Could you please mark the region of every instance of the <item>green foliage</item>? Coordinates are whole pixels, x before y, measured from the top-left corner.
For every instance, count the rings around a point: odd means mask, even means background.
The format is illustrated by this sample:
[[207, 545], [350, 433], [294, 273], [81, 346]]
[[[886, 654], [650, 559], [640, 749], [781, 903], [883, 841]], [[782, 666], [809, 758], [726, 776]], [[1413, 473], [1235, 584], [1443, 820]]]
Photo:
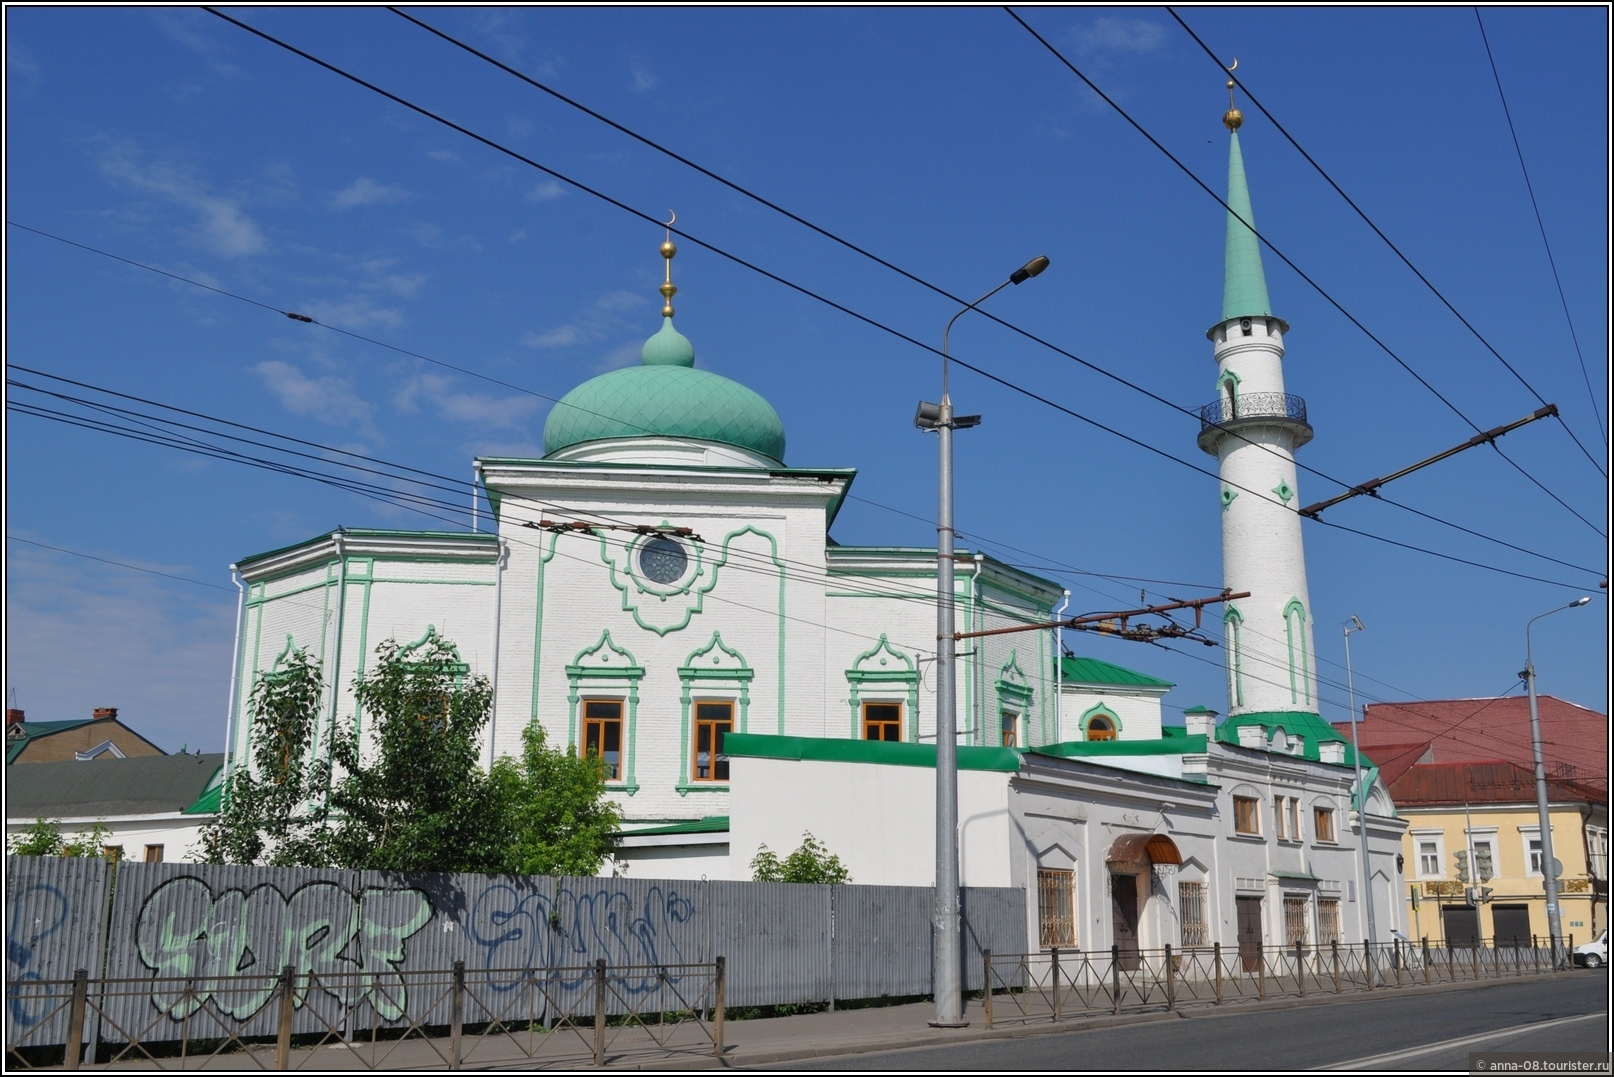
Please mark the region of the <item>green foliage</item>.
[[107, 845], [112, 832], [104, 823], [98, 822], [66, 839], [62, 836], [59, 821], [39, 818], [25, 830], [12, 838], [7, 850], [13, 855], [32, 856], [57, 856], [77, 858], [107, 858], [113, 860], [122, 859], [122, 847]]
[[325, 691], [320, 663], [299, 647], [290, 652], [282, 668], [258, 675], [249, 699], [251, 766], [234, 769], [222, 794], [223, 811], [201, 834], [201, 852], [207, 862], [245, 864], [267, 861], [274, 864], [315, 866], [324, 816], [308, 803], [328, 770], [311, 762], [311, 749]]
[[355, 681], [355, 694], [375, 742], [366, 752], [353, 729], [339, 730], [333, 738], [331, 758], [339, 777], [329, 796], [330, 821], [323, 837], [323, 857], [331, 866], [377, 870], [497, 872], [508, 863], [512, 841], [502, 791], [480, 768], [481, 734], [491, 715], [492, 688], [486, 677], [465, 677], [465, 667], [452, 645], [434, 635], [410, 651], [391, 640], [379, 645], [375, 668]]
[[795, 851], [782, 860], [765, 845], [761, 845], [751, 864], [754, 880], [764, 882], [812, 883], [837, 885], [851, 882], [850, 874], [837, 855], [830, 854], [810, 833], [804, 833], [804, 843]]
[[605, 799], [605, 770], [599, 761], [564, 749], [548, 747], [542, 727], [533, 722], [523, 732], [523, 753], [520, 762], [505, 757], [494, 766], [493, 780], [506, 807], [508, 824], [514, 833], [507, 870], [514, 873], [589, 876], [596, 874], [603, 859], [613, 851], [620, 815], [615, 805]]

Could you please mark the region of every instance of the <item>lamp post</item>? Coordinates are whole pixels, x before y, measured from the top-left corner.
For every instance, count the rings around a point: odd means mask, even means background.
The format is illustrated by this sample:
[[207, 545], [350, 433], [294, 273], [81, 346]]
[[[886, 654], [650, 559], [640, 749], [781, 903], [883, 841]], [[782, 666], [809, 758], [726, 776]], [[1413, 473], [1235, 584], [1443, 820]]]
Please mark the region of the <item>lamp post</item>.
[[933, 986], [935, 1013], [931, 1024], [937, 1027], [963, 1027], [961, 933], [959, 919], [959, 875], [957, 837], [956, 646], [954, 631], [953, 431], [980, 425], [980, 415], [955, 416], [949, 394], [950, 331], [957, 319], [1012, 283], [1016, 285], [1040, 274], [1049, 264], [1049, 259], [1039, 255], [987, 293], [958, 311], [948, 322], [943, 335], [942, 396], [939, 404], [920, 402], [914, 425], [939, 434], [939, 495], [937, 565], [937, 679], [935, 895], [933, 910]]
[[[1375, 935], [1375, 928], [1371, 887], [1371, 863], [1368, 845], [1367, 812], [1368, 791], [1364, 785], [1358, 734], [1358, 717], [1354, 696], [1354, 685], [1349, 640], [1352, 631], [1364, 631], [1365, 627], [1359, 617], [1353, 616], [1343, 627], [1347, 674], [1348, 697], [1351, 714], [1350, 724], [1357, 796], [1357, 816], [1359, 836], [1360, 888], [1366, 923], [1366, 935], [1370, 948]], [[1371, 988], [1375, 963], [1364, 955]]]
[[1546, 782], [1531, 643], [1531, 629], [1535, 621], [1555, 613], [1585, 605], [1591, 600], [1584, 596], [1575, 601], [1531, 618], [1526, 626], [1527, 664], [1521, 675], [1525, 682], [1528, 696], [1539, 827], [1541, 838], [1542, 872], [1544, 883], [1550, 949], [1554, 969], [1559, 965], [1558, 955], [1562, 936], [1557, 873], [1551, 834]]

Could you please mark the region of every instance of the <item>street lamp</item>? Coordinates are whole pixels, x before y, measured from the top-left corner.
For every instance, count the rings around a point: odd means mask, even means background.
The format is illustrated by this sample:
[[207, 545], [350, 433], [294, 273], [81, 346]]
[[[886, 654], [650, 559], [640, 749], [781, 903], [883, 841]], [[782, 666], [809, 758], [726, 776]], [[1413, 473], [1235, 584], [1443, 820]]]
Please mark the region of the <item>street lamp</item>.
[[979, 426], [981, 416], [954, 416], [949, 390], [950, 331], [957, 319], [1009, 285], [1017, 285], [1040, 274], [1049, 264], [1049, 259], [1039, 255], [987, 293], [958, 311], [948, 322], [943, 335], [942, 395], [939, 405], [921, 401], [914, 422], [919, 429], [935, 431], [939, 437], [939, 498], [937, 564], [937, 661], [936, 862], [933, 916], [933, 988], [936, 1014], [930, 1023], [937, 1027], [963, 1027], [961, 931], [959, 921], [959, 874], [957, 840], [956, 648], [954, 634], [953, 430]]
[[1557, 862], [1554, 858], [1548, 804], [1548, 793], [1544, 765], [1531, 642], [1531, 629], [1535, 621], [1555, 613], [1585, 605], [1591, 600], [1587, 595], [1575, 601], [1531, 618], [1526, 626], [1527, 664], [1521, 675], [1526, 685], [1529, 705], [1539, 827], [1541, 836], [1542, 873], [1544, 881], [1549, 940], [1554, 968], [1558, 968], [1558, 956], [1561, 937], [1561, 919], [1558, 898]]
[[[1349, 640], [1352, 631], [1364, 631], [1365, 627], [1359, 617], [1353, 615], [1343, 626], [1349, 703], [1351, 720], [1350, 725], [1358, 802], [1357, 815], [1359, 837], [1360, 883], [1361, 898], [1365, 915], [1367, 941], [1370, 951], [1375, 932], [1371, 886], [1371, 864], [1368, 846], [1368, 833], [1366, 824], [1368, 792], [1364, 784], [1358, 736], [1358, 717], [1354, 696], [1354, 687]], [[1369, 955], [1364, 955], [1370, 988], [1374, 973], [1374, 964]]]

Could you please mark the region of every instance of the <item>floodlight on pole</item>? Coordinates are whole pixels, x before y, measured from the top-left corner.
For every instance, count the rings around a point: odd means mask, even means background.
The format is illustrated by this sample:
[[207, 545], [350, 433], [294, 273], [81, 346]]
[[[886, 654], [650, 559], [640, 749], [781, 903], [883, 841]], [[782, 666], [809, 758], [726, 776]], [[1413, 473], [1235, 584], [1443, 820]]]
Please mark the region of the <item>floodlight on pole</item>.
[[943, 333], [942, 396], [939, 404], [921, 402], [915, 417], [915, 426], [939, 434], [938, 538], [937, 557], [936, 856], [932, 967], [935, 1010], [931, 1024], [937, 1027], [963, 1027], [962, 938], [959, 895], [956, 676], [953, 509], [954, 505], [952, 431], [980, 425], [980, 415], [954, 416], [949, 390], [950, 333], [955, 321], [1006, 287], [1042, 274], [1050, 260], [1040, 255], [1013, 272], [1007, 279], [953, 315]]

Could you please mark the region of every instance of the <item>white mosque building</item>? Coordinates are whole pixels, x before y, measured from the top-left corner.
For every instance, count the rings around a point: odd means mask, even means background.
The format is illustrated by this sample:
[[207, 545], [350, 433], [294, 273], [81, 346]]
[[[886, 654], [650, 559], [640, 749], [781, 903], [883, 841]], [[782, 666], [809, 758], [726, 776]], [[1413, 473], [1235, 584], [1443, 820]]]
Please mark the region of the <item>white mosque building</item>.
[[[809, 830], [848, 863], [855, 882], [930, 886], [934, 864], [935, 550], [837, 544], [830, 532], [857, 471], [786, 463], [786, 433], [776, 410], [751, 389], [697, 366], [695, 346], [674, 327], [671, 240], [666, 242], [663, 324], [644, 344], [641, 364], [601, 374], [570, 391], [548, 415], [542, 459], [481, 458], [475, 464], [495, 514], [492, 534], [344, 529], [238, 563], [246, 594], [239, 629], [228, 765], [249, 760], [246, 689], [295, 645], [320, 658], [331, 693], [322, 721], [366, 728], [351, 689], [382, 641], [452, 640], [468, 670], [490, 677], [495, 691], [484, 761], [519, 753], [522, 729], [536, 721], [553, 742], [601, 757], [626, 824], [620, 855], [605, 870], [656, 878], [744, 878], [760, 845], [785, 853]], [[1250, 596], [1227, 606], [1228, 718], [1192, 708], [1185, 726], [1162, 727], [1160, 702], [1171, 682], [1091, 659], [1068, 657], [1047, 629], [979, 638], [959, 664], [960, 849], [964, 884], [1025, 887], [1033, 948], [1361, 941], [1368, 928], [1358, 891], [1373, 895], [1380, 940], [1405, 921], [1397, 854], [1403, 827], [1381, 783], [1373, 783], [1365, 814], [1373, 878], [1360, 879], [1351, 750], [1319, 715], [1293, 452], [1313, 436], [1301, 401], [1285, 394], [1281, 360], [1288, 326], [1270, 311], [1233, 111], [1223, 317], [1212, 327], [1218, 401], [1206, 408], [1199, 446], [1220, 460], [1225, 585]], [[1068, 597], [1059, 584], [979, 554], [960, 553], [955, 585], [961, 631], [1050, 622]]]

